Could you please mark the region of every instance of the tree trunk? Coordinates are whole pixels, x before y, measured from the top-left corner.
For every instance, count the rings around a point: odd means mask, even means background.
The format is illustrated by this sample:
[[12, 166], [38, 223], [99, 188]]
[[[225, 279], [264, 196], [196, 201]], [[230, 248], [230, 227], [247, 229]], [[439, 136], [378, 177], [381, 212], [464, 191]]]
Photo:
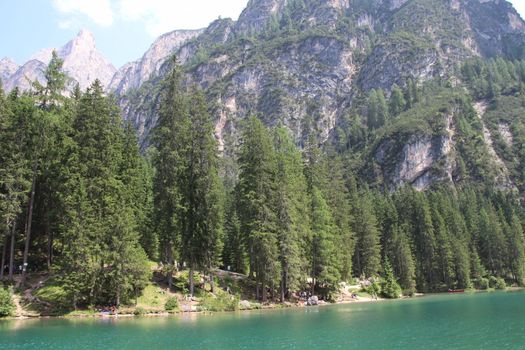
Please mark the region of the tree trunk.
[[8, 249], [9, 236], [7, 231], [4, 238], [4, 242], [2, 250], [2, 254], [0, 268], [0, 281], [3, 280], [4, 276], [5, 266], [5, 261]]
[[285, 299], [285, 283], [286, 275], [284, 271], [283, 271], [282, 275], [280, 293], [281, 291], [281, 297], [280, 295], [281, 303], [284, 303]]
[[216, 291], [215, 292], [215, 287], [214, 278], [211, 272], [211, 266], [208, 270], [209, 274], [210, 282], [211, 291], [214, 295]]
[[249, 278], [252, 279], [254, 278], [254, 266], [253, 251], [253, 245], [250, 239], [249, 246]]
[[11, 231], [11, 238], [10, 251], [9, 270], [9, 275], [8, 277], [10, 281], [13, 281], [14, 267], [14, 262], [15, 244], [16, 224], [16, 222], [12, 224]]
[[189, 289], [190, 295], [193, 299], [194, 293], [194, 269], [193, 262], [190, 263], [189, 281]]
[[116, 295], [116, 307], [118, 308], [120, 305], [120, 285], [117, 286]]
[[24, 286], [27, 272], [28, 262], [27, 264], [29, 248], [31, 236], [32, 218], [33, 214], [34, 202], [35, 193], [36, 179], [36, 175], [34, 175], [32, 183], [30, 198], [28, 212], [28, 216], [26, 226], [26, 236], [23, 260], [21, 282], [20, 281], [21, 286]]
[[168, 274], [167, 279], [169, 290], [171, 290], [173, 285], [173, 262], [174, 264], [173, 258], [173, 254], [172, 250], [171, 243], [168, 243], [167, 249], [168, 265]]
[[52, 231], [50, 228], [49, 218], [46, 214], [46, 220], [45, 227], [47, 239], [47, 263], [48, 271], [51, 271], [51, 267], [53, 263], [53, 244], [54, 236]]
[[47, 253], [47, 261], [48, 271], [51, 271], [51, 267], [53, 263], [53, 242], [54, 236], [53, 238], [53, 234], [50, 229], [48, 232]]
[[265, 274], [262, 274], [261, 279], [261, 285], [262, 301], [264, 304], [267, 300], [266, 282], [265, 275]]

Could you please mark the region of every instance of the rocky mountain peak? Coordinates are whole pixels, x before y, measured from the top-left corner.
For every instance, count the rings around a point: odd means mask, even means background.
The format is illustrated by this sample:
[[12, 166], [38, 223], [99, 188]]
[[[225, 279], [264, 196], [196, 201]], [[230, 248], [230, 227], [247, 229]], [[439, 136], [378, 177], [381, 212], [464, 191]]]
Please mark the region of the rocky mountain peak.
[[10, 58], [6, 57], [0, 60], [0, 79], [2, 82], [6, 81], [9, 77], [11, 75], [15, 73], [19, 66], [18, 65], [15, 61]]
[[[112, 64], [97, 50], [94, 36], [88, 29], [82, 29], [76, 37], [60, 48], [48, 48], [40, 50], [31, 57], [30, 60], [13, 72], [12, 70], [5, 74], [5, 87], [7, 91], [17, 87], [23, 90], [30, 89], [30, 81], [39, 80], [37, 81], [44, 82], [43, 72], [51, 59], [53, 50], [55, 50], [60, 58], [64, 61], [63, 69], [73, 79], [73, 83], [78, 83], [81, 89], [85, 89], [97, 79], [103, 84], [106, 88], [117, 71]], [[0, 68], [0, 71], [5, 72], [5, 69]], [[4, 67], [1, 63], [0, 67]]]
[[185, 43], [201, 34], [204, 30], [176, 30], [165, 34], [156, 39], [145, 54], [138, 60], [127, 64], [120, 68], [113, 77], [109, 85], [108, 89], [119, 93], [123, 93], [133, 88], [138, 88], [143, 83], [158, 72], [165, 59], [171, 55]]
[[96, 49], [95, 39], [93, 35], [90, 31], [86, 29], [82, 29], [73, 40], [69, 41], [61, 50], [64, 56], [76, 50], [91, 52], [89, 51], [95, 51]]
[[238, 32], [246, 34], [254, 34], [264, 30], [272, 16], [281, 14], [287, 4], [288, 0], [250, 0], [237, 21], [236, 28]]

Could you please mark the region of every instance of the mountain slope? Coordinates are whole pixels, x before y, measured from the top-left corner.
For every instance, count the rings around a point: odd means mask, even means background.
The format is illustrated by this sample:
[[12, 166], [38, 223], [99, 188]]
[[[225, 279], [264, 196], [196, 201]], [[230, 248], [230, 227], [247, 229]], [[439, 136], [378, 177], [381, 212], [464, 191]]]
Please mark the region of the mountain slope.
[[[108, 86], [116, 71], [112, 64], [108, 62], [100, 52], [96, 48], [94, 37], [88, 30], [81, 30], [75, 38], [62, 47], [56, 50], [59, 57], [64, 60], [63, 70], [73, 79], [73, 83], [78, 83], [81, 89], [87, 88], [95, 79], [99, 79], [104, 86]], [[43, 49], [32, 56], [31, 60], [24, 64], [15, 71], [5, 75], [3, 80], [6, 91], [9, 91], [16, 87], [26, 91], [30, 88], [30, 82], [37, 80], [41, 82], [44, 80], [43, 73], [51, 58], [52, 49]], [[4, 67], [3, 60], [0, 64], [0, 71]]]
[[[248, 115], [259, 114], [270, 126], [280, 120], [291, 129], [299, 143], [301, 136], [301, 125], [307, 115], [314, 119], [322, 139], [327, 139], [339, 120], [356, 101], [374, 87], [389, 91], [393, 83], [403, 86], [409, 77], [421, 82], [434, 78], [451, 76], [456, 65], [471, 57], [492, 57], [499, 55], [508, 58], [525, 57], [525, 23], [507, 1], [450, 0], [316, 1], [251, 0], [237, 22], [225, 20], [214, 23], [202, 34], [179, 49], [178, 54], [187, 71], [187, 84], [197, 84], [207, 91], [209, 98], [215, 105], [213, 112], [217, 120], [217, 138], [225, 148], [236, 143], [238, 123]], [[152, 80], [146, 89], [121, 98], [126, 119], [134, 121], [144, 141], [155, 120], [155, 104], [158, 99], [149, 87], [156, 86], [156, 80]], [[210, 41], [209, 36], [222, 36], [220, 41]]]

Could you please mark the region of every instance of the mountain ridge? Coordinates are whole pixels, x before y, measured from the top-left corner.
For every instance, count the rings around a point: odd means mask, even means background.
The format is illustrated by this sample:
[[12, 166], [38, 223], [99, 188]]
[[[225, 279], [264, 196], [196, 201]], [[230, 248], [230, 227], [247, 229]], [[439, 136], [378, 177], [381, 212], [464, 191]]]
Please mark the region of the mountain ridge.
[[[72, 80], [72, 85], [78, 83], [80, 88], [83, 90], [90, 86], [92, 82], [96, 79], [100, 80], [103, 85], [107, 86], [116, 72], [115, 67], [97, 50], [93, 34], [85, 29], [79, 31], [76, 37], [69, 41], [63, 46], [59, 48], [50, 48], [40, 50], [31, 56], [29, 60], [20, 66], [12, 73], [3, 77], [4, 88], [9, 91], [16, 87], [22, 90], [29, 90], [31, 87], [31, 81], [38, 81], [42, 83], [45, 80], [43, 75], [46, 67], [50, 60], [54, 49], [60, 58], [64, 60], [63, 68]], [[0, 61], [0, 71], [6, 70], [3, 61]]]

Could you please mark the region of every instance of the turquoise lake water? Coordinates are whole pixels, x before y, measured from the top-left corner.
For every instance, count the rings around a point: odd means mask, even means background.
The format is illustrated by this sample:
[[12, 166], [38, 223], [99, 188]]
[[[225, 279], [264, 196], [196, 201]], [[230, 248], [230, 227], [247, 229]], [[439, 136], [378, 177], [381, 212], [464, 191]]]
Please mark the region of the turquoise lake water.
[[295, 309], [230, 313], [216, 313], [212, 315], [188, 315], [160, 318], [84, 319], [71, 320], [53, 319], [14, 321], [0, 321], [0, 349], [138, 349], [142, 350], [165, 349], [395, 349], [525, 349], [525, 292], [495, 292], [471, 294], [427, 296], [408, 300], [379, 302]]

